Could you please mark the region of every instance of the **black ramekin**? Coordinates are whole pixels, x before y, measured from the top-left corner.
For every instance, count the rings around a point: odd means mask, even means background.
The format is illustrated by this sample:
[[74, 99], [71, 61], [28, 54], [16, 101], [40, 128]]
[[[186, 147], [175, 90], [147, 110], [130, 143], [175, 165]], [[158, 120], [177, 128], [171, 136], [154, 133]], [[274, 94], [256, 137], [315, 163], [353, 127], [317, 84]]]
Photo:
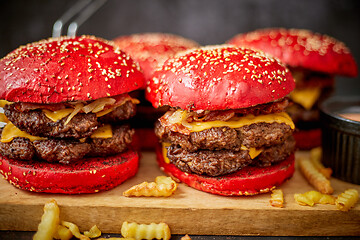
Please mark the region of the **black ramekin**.
[[323, 164], [327, 167], [332, 168], [334, 177], [350, 183], [360, 184], [360, 121], [356, 121], [345, 118], [339, 115], [346, 113], [360, 113], [360, 96], [354, 97], [342, 97], [338, 96], [336, 97], [332, 97], [324, 101], [320, 106], [320, 114], [322, 133]]

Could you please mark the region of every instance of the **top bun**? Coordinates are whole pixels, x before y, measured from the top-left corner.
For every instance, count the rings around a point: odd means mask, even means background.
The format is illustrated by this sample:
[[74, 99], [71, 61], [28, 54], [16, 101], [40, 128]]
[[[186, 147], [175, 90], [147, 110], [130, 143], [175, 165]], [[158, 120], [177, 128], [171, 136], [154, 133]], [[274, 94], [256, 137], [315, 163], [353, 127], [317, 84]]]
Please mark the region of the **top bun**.
[[147, 88], [146, 94], [149, 101], [156, 107], [167, 105], [174, 107], [178, 107], [185, 110], [219, 110], [245, 108], [260, 104], [271, 102], [284, 97], [294, 89], [295, 83], [288, 69], [277, 60], [273, 58], [266, 56], [263, 52], [244, 48], [239, 48], [232, 46], [223, 45], [221, 46], [209, 46], [185, 52], [178, 56], [167, 60], [162, 67], [156, 70]]
[[79, 37], [70, 37], [52, 38], [28, 44], [13, 51], [0, 60], [0, 98], [13, 102], [54, 103], [81, 100], [87, 101], [103, 97], [107, 97], [129, 92], [139, 88], [144, 85], [144, 77], [138, 65], [127, 55], [118, 48], [111, 42], [90, 36], [83, 36]]
[[144, 73], [146, 79], [150, 78], [158, 64], [163, 64], [168, 58], [173, 56], [177, 53], [191, 48], [199, 47], [199, 44], [191, 40], [176, 35], [163, 33], [144, 33], [140, 34], [135, 34], [126, 36], [122, 36], [114, 39], [115, 44], [124, 51], [131, 56], [134, 60], [138, 62]]
[[261, 50], [273, 56], [278, 58], [287, 65], [293, 67], [299, 67], [310, 70], [335, 75], [342, 75], [352, 77], [357, 76], [358, 72], [356, 63], [348, 48], [346, 47], [344, 43], [326, 35], [322, 35], [318, 33], [314, 33], [310, 31], [301, 29], [291, 29], [275, 28], [273, 29], [263, 29], [243, 34], [238, 34], [228, 41], [228, 43], [238, 46], [250, 47]]

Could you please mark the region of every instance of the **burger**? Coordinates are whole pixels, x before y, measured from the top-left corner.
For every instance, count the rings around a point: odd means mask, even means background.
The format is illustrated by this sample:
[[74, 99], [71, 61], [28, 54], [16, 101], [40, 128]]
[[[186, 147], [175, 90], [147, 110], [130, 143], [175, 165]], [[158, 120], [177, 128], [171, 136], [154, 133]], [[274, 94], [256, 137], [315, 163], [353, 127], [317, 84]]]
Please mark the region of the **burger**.
[[91, 193], [111, 189], [136, 174], [138, 167], [139, 155], [132, 143], [134, 130], [129, 127], [127, 120], [135, 115], [138, 100], [130, 97], [128, 93], [144, 85], [144, 77], [139, 67], [134, 61], [111, 42], [91, 36], [70, 37], [52, 38], [21, 46], [0, 60], [0, 97], [3, 110], [1, 120], [7, 124], [0, 131], [0, 171], [6, 180], [18, 188], [35, 192], [62, 193], [68, 194]]
[[294, 128], [294, 124], [285, 110], [289, 103], [287, 96], [295, 88], [295, 83], [288, 69], [277, 60], [267, 56], [260, 51], [226, 45], [208, 46], [184, 52], [166, 61], [162, 67], [157, 69], [147, 87], [146, 94], [147, 99], [156, 107], [168, 106], [171, 108], [156, 122], [155, 133], [161, 142], [156, 151], [158, 164], [163, 171], [182, 182], [196, 189], [210, 193], [228, 196], [235, 195], [253, 195], [270, 191], [292, 176], [294, 171], [294, 155], [295, 141], [292, 135]]
[[[136, 34], [120, 36], [113, 40], [117, 46], [128, 54], [135, 61], [137, 61], [144, 73], [146, 83], [151, 78], [157, 66], [163, 64], [168, 58], [173, 56], [179, 52], [193, 48], [199, 47], [199, 44], [192, 40], [177, 35], [166, 33], [140, 33]], [[155, 109], [151, 105], [145, 98], [145, 86], [139, 90], [132, 93], [134, 97], [141, 100], [137, 110], [137, 114], [131, 123], [137, 131], [136, 132], [142, 140], [139, 143], [141, 149], [147, 150], [154, 149], [155, 145], [157, 141], [153, 130], [155, 121], [166, 111], [166, 108]]]
[[294, 122], [297, 128], [294, 134], [296, 141], [297, 147], [301, 149], [310, 149], [321, 145], [321, 135], [319, 115], [319, 103], [331, 95], [334, 90], [334, 76], [339, 75], [350, 77], [356, 77], [358, 71], [355, 61], [348, 48], [341, 42], [329, 36], [311, 32], [310, 30], [274, 28], [275, 29], [263, 29], [237, 35], [228, 41], [229, 44], [259, 49], [281, 60], [290, 70], [296, 82], [296, 89], [289, 95], [293, 103], [287, 110]]
[[157, 66], [162, 64], [170, 57], [174, 56], [179, 52], [193, 48], [199, 47], [199, 44], [192, 40], [174, 34], [166, 33], [141, 33], [137, 34], [127, 35], [117, 37], [113, 40], [116, 45], [128, 54], [130, 55], [133, 60], [138, 62], [140, 66], [144, 73], [145, 79], [150, 79]]

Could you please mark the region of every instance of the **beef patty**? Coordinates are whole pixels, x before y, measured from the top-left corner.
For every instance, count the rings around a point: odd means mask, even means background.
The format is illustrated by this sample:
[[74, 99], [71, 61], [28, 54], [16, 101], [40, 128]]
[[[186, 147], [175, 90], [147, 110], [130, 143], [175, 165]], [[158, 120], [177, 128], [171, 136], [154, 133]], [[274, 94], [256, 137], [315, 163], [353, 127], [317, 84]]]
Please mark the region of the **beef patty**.
[[179, 145], [184, 149], [192, 152], [200, 149], [215, 150], [221, 150], [226, 149], [234, 151], [239, 151], [242, 145], [248, 147], [253, 147], [257, 148], [262, 147], [266, 147], [279, 144], [285, 141], [290, 135], [291, 137], [293, 131], [290, 126], [283, 123], [265, 123], [265, 122], [254, 124], [244, 126], [240, 128], [232, 128], [226, 127], [212, 128], [197, 132], [191, 132], [190, 135], [183, 134], [169, 130], [168, 128], [161, 125], [158, 121], [155, 126], [155, 134], [164, 142], [168, 142]]
[[[8, 143], [4, 143], [0, 142], [0, 154], [9, 158], [24, 160], [36, 160], [34, 159], [44, 160], [50, 162], [58, 162], [66, 164], [86, 157], [114, 155], [123, 151], [124, 151], [131, 142], [134, 131], [127, 125], [121, 126], [112, 126], [113, 133], [113, 137], [104, 139], [98, 138], [97, 139], [87, 138], [84, 143], [74, 139], [65, 139], [67, 140], [51, 138], [45, 140], [41, 140], [31, 142], [29, 139], [19, 137], [14, 139]], [[1, 138], [2, 129], [0, 129], [0, 136]]]
[[245, 167], [251, 164], [263, 167], [266, 166], [270, 166], [271, 164], [285, 160], [295, 149], [295, 139], [290, 135], [284, 142], [264, 149], [256, 158], [252, 159], [250, 158], [248, 150], [241, 150], [237, 151], [225, 149], [216, 151], [206, 150], [199, 150], [192, 152], [175, 144], [168, 147], [167, 156], [172, 163], [182, 171], [190, 173], [203, 174], [211, 176], [217, 176], [232, 173]]
[[66, 125], [65, 123], [67, 119], [66, 117], [55, 122], [50, 119], [40, 110], [19, 111], [17, 105], [22, 103], [11, 104], [4, 107], [4, 113], [9, 120], [10, 121], [21, 130], [35, 136], [59, 138], [73, 138], [78, 139], [88, 137], [103, 123], [112, 123], [127, 119], [135, 115], [135, 104], [128, 100], [126, 103], [116, 108], [111, 112], [97, 119], [96, 114], [92, 113], [84, 114], [86, 113], [77, 113]]

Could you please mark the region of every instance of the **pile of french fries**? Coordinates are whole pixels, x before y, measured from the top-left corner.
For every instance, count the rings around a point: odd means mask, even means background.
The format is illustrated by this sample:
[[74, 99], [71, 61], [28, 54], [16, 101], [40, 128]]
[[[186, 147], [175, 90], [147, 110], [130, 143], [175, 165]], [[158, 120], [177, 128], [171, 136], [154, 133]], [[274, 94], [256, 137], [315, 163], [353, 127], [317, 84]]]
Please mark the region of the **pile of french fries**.
[[[300, 205], [309, 206], [313, 206], [316, 204], [327, 204], [336, 205], [337, 209], [344, 211], [348, 211], [355, 206], [359, 198], [359, 195], [357, 189], [349, 189], [342, 193], [337, 197], [333, 196], [334, 189], [331, 185], [330, 178], [332, 173], [332, 169], [325, 167], [321, 162], [322, 155], [322, 151], [321, 147], [310, 150], [310, 158], [299, 158], [298, 161], [300, 171], [306, 179], [317, 191], [314, 190], [303, 193], [294, 194], [294, 198], [296, 202]], [[276, 189], [272, 191], [270, 202], [270, 205], [274, 207], [284, 207], [284, 203], [283, 194], [280, 189]]]
[[95, 224], [89, 231], [85, 231], [84, 234], [81, 234], [78, 227], [73, 223], [65, 221], [60, 221], [60, 210], [56, 200], [52, 199], [44, 204], [44, 212], [42, 216], [40, 224], [38, 225], [38, 229], [33, 238], [33, 240], [52, 240], [54, 237], [55, 239], [68, 240], [74, 236], [81, 240], [90, 240], [90, 238], [95, 238], [101, 236], [101, 232]]
[[[89, 240], [92, 238], [96, 238], [99, 240], [103, 240], [106, 238], [98, 238], [102, 234], [98, 227], [95, 225], [88, 231], [81, 233], [77, 225], [71, 222], [65, 221], [60, 221], [60, 210], [56, 201], [53, 199], [44, 204], [44, 212], [42, 216], [41, 221], [38, 226], [38, 229], [33, 238], [35, 240], [49, 240], [54, 239], [68, 240], [75, 237], [81, 240]], [[136, 240], [141, 239], [158, 239], [169, 240], [171, 237], [170, 227], [165, 223], [159, 223], [143, 224], [123, 222], [121, 230], [122, 238], [111, 238], [111, 240], [130, 239]], [[124, 192], [123, 195], [129, 197], [139, 196], [154, 197], [168, 197], [172, 195], [177, 188], [177, 183], [172, 178], [163, 176], [157, 176], [154, 182], [144, 182], [134, 186]], [[186, 240], [191, 240], [190, 236], [186, 235], [181, 239]]]
[[[44, 204], [44, 212], [42, 216], [41, 221], [38, 226], [38, 230], [33, 237], [33, 240], [50, 240], [54, 239], [68, 240], [75, 237], [81, 240], [90, 240], [91, 238], [106, 239], [104, 238], [97, 238], [101, 236], [101, 232], [95, 224], [89, 231], [86, 231], [82, 234], [76, 224], [66, 221], [60, 221], [60, 210], [56, 200], [52, 199]], [[171, 238], [171, 234], [170, 229], [168, 225], [164, 223], [154, 224], [156, 223], [146, 224], [141, 224], [124, 222], [122, 225], [121, 232], [123, 238], [111, 238], [112, 240], [121, 239], [136, 239], [134, 240], [143, 239], [159, 239], [168, 240]]]

